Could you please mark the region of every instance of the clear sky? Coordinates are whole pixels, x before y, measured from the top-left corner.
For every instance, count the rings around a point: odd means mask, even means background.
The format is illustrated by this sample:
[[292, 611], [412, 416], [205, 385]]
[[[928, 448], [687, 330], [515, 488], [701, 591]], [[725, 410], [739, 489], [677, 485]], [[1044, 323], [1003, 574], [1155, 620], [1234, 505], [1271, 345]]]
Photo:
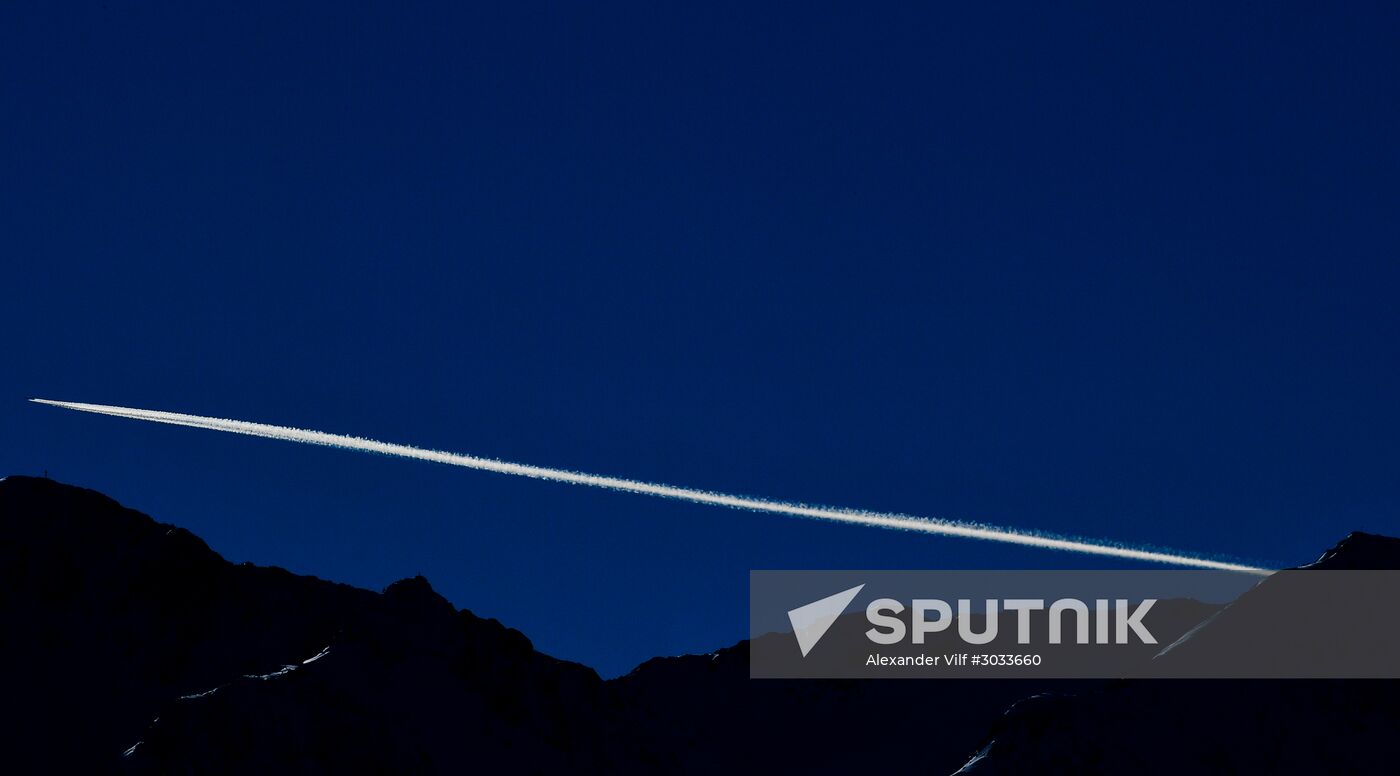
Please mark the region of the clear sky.
[[543, 650], [617, 675], [651, 655], [711, 650], [745, 635], [749, 568], [1100, 568], [1104, 559], [715, 509], [416, 463], [71, 413], [23, 402], [30, 395], [281, 423], [558, 467], [783, 499], [964, 519], [1158, 545], [1275, 565], [1306, 562], [1353, 528], [1400, 534], [1400, 48], [1396, 5], [1159, 4], [893, 9], [697, 4], [688, 7], [433, 3], [183, 3], [7, 4], [0, 11], [0, 473], [50, 473], [197, 532], [225, 556], [374, 587], [420, 572], [456, 604], [522, 629]]

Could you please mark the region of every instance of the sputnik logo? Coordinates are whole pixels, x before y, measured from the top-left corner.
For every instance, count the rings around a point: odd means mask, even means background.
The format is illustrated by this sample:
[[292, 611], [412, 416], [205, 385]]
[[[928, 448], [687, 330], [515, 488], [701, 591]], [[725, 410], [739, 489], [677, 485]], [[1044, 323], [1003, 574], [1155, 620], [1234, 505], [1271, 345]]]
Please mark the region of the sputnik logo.
[[857, 586], [791, 610], [787, 613], [803, 657], [805, 658], [811, 650], [841, 615], [865, 585], [861, 584]]

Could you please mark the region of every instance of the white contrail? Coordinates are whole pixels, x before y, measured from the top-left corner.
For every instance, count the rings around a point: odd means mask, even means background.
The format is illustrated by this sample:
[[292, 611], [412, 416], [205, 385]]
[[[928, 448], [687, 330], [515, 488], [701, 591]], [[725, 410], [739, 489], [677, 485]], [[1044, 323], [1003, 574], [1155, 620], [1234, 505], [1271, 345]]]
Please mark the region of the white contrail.
[[735, 508], [878, 527], [978, 539], [1142, 561], [1266, 575], [1271, 570], [1177, 553], [1132, 548], [1108, 542], [1095, 542], [956, 521], [847, 509], [815, 506], [756, 498], [501, 461], [477, 456], [430, 450], [344, 435], [251, 422], [114, 406], [57, 401], [34, 398], [29, 401], [68, 409], [134, 419], [409, 458], [493, 472]]

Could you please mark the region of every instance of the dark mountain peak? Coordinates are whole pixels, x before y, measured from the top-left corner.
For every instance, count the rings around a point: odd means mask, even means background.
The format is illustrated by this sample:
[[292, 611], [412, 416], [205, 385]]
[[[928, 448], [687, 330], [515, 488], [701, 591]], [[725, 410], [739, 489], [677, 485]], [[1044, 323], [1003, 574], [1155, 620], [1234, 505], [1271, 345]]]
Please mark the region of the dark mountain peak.
[[[970, 759], [959, 774], [1086, 773], [1182, 774], [1187, 773], [1392, 773], [1400, 759], [1400, 738], [1376, 732], [1395, 730], [1400, 723], [1400, 699], [1391, 680], [1366, 681], [1367, 676], [1393, 676], [1398, 643], [1388, 614], [1400, 600], [1400, 587], [1386, 574], [1312, 574], [1312, 570], [1400, 570], [1400, 539], [1353, 531], [1313, 563], [1268, 576], [1159, 653], [1156, 660], [1162, 668], [1201, 680], [1134, 680], [1112, 683], [1099, 692], [1063, 696], [1057, 700], [1042, 696], [1015, 704], [994, 730], [990, 741]], [[1353, 676], [1357, 679], [1269, 679], [1284, 674], [1298, 677]]]
[[[0, 727], [0, 762], [11, 772], [167, 773], [456, 773], [480, 770], [547, 773], [711, 773], [734, 769], [846, 773], [868, 766], [870, 740], [923, 740], [935, 729], [939, 740], [894, 761], [901, 768], [950, 772], [976, 751], [966, 773], [1041, 772], [1155, 772], [1282, 771], [1303, 762], [1315, 772], [1389, 772], [1375, 764], [1400, 760], [1400, 739], [1372, 736], [1368, 731], [1395, 729], [1400, 713], [1386, 683], [1364, 692], [1339, 685], [1212, 684], [998, 681], [928, 682], [751, 681], [748, 641], [710, 653], [648, 660], [627, 676], [604, 683], [591, 669], [539, 653], [523, 633], [454, 606], [420, 576], [400, 580], [377, 593], [269, 567], [230, 564], [188, 531], [156, 521], [96, 492], [36, 477], [10, 476], [0, 486], [0, 614], [8, 637], [0, 640], [0, 665], [25, 667], [11, 674], [7, 698], [26, 713]], [[1359, 533], [1348, 536], [1311, 568], [1397, 568], [1400, 540]], [[1164, 601], [1188, 623], [1209, 613], [1193, 603]], [[1218, 617], [1187, 644], [1228, 625], [1230, 617]], [[973, 747], [1000, 718], [992, 739], [979, 751]], [[1250, 727], [1260, 708], [1273, 715]], [[1275, 575], [1251, 593], [1266, 594]], [[1150, 751], [1148, 763], [1130, 758]], [[1375, 618], [1349, 617], [1364, 626]]]
[[382, 593], [390, 605], [425, 613], [436, 612], [447, 615], [455, 613], [456, 609], [448, 600], [436, 592], [425, 577], [419, 575], [399, 580], [389, 585]]
[[39, 503], [45, 501], [84, 502], [109, 508], [121, 506], [115, 500], [97, 491], [60, 482], [47, 477], [13, 474], [0, 478], [0, 499], [9, 504], [16, 505], [23, 503]]
[[1400, 570], [1400, 538], [1355, 531], [1341, 540], [1333, 547], [1322, 554], [1317, 561], [1302, 567], [1307, 569], [1328, 570]]
[[[161, 523], [96, 492], [37, 477], [10, 476], [0, 486], [0, 613], [10, 637], [0, 640], [0, 665], [27, 666], [6, 686], [12, 700], [28, 711], [23, 721], [0, 728], [6, 770], [17, 772], [110, 772], [120, 752], [131, 750], [124, 763], [134, 771], [168, 772], [226, 746], [230, 759], [250, 740], [257, 740], [269, 772], [307, 751], [332, 748], [331, 742], [357, 741], [336, 773], [378, 763], [377, 772], [423, 772], [415, 763], [427, 752], [455, 766], [473, 750], [452, 745], [465, 731], [492, 728], [478, 743], [508, 740], [518, 753], [577, 739], [607, 741], [612, 731], [600, 717], [582, 723], [603, 685], [593, 671], [540, 654], [521, 633], [456, 609], [421, 576], [402, 580], [377, 593], [269, 567], [229, 563], [188, 530]], [[581, 763], [555, 752], [538, 772], [566, 770]], [[581, 771], [604, 770], [586, 760], [607, 754], [580, 744], [572, 750], [586, 753]], [[223, 772], [246, 772], [253, 762], [231, 759]]]
[[[133, 584], [150, 583], [166, 569], [181, 568], [181, 573], [196, 576], [226, 562], [201, 539], [187, 530], [159, 522], [96, 491], [45, 478], [11, 474], [0, 482], [0, 526], [20, 553], [15, 566], [0, 571], [0, 582], [13, 587], [42, 577], [70, 592], [90, 586], [118, 567], [132, 576]], [[108, 597], [118, 594], [118, 590], [107, 590]]]

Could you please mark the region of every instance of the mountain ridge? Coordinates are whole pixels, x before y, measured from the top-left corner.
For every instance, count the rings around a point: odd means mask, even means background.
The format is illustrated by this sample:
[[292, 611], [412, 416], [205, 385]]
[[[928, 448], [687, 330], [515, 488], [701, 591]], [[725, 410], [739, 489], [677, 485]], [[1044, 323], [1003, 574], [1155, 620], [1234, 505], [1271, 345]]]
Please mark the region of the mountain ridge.
[[[163, 773], [449, 773], [472, 769], [591, 773], [712, 773], [718, 770], [793, 770], [831, 774], [866, 767], [876, 755], [888, 767], [938, 773], [1111, 773], [1224, 772], [1216, 764], [1318, 767], [1335, 753], [1317, 743], [1319, 730], [1337, 737], [1360, 772], [1399, 759], [1400, 705], [1392, 683], [1185, 682], [1180, 683], [1044, 680], [749, 680], [747, 640], [706, 654], [651, 658], [624, 675], [604, 682], [592, 668], [539, 653], [524, 633], [454, 606], [420, 576], [402, 579], [377, 592], [273, 568], [229, 563], [194, 534], [125, 507], [101, 493], [40, 478], [12, 476], [0, 482], [0, 614], [11, 627], [0, 641], [2, 665], [24, 666], [11, 680], [11, 699], [27, 712], [0, 728], [0, 759], [12, 772]], [[1400, 556], [1400, 540], [1354, 532], [1307, 567], [1353, 568]], [[1134, 758], [1121, 742], [1140, 742], [1154, 756]], [[1231, 713], [1253, 720], [1249, 725], [1227, 725]], [[1290, 734], [1284, 744], [1268, 743], [1277, 729]]]

